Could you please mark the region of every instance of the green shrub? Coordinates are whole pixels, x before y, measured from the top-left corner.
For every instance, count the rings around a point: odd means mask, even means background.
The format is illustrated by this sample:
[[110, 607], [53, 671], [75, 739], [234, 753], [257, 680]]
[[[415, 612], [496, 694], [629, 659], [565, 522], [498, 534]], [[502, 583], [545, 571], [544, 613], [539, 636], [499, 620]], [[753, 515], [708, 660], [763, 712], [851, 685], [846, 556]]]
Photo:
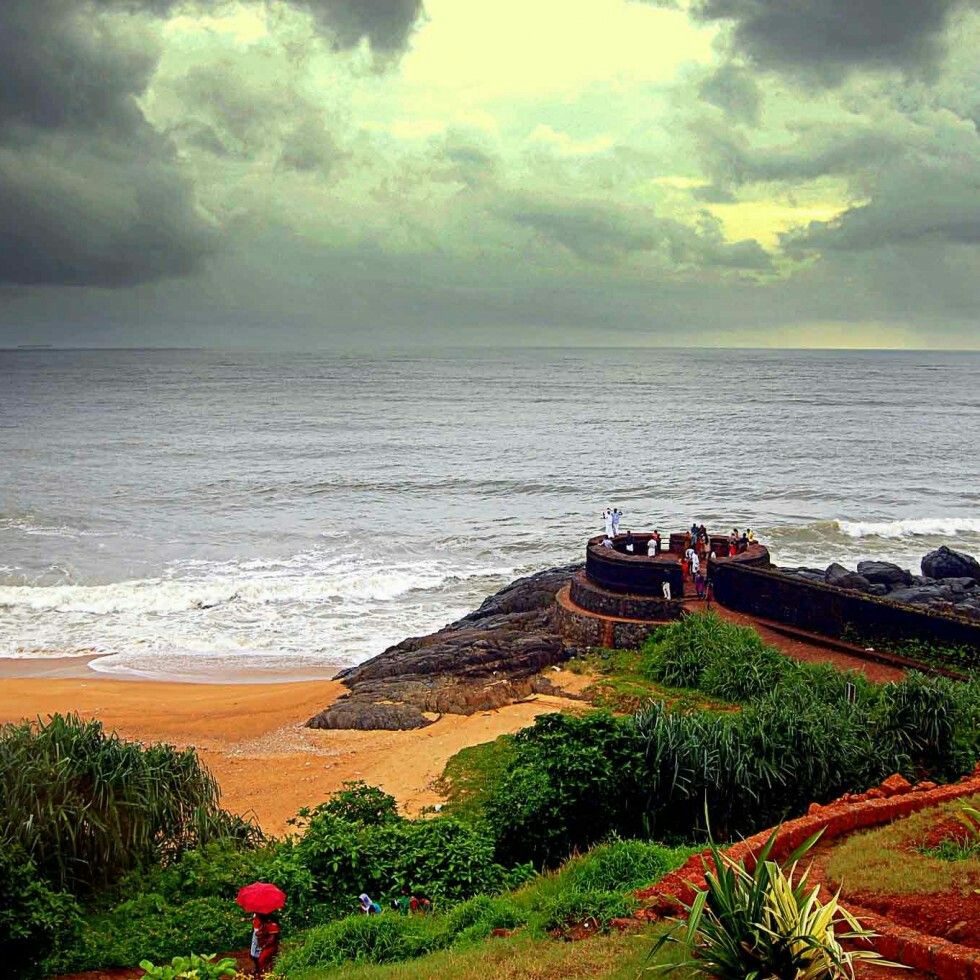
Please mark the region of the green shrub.
[[627, 727], [608, 714], [598, 712], [579, 718], [556, 714], [537, 717], [533, 726], [518, 733], [514, 741], [514, 757], [510, 769], [488, 797], [485, 805], [488, 823], [495, 837], [498, 860], [507, 865], [528, 859], [551, 865], [576, 848], [587, 848], [612, 832], [623, 831], [625, 835], [634, 835], [641, 817], [635, 793], [643, 761], [640, 746]]
[[525, 923], [526, 915], [510, 898], [478, 895], [454, 907], [446, 916], [446, 928], [449, 935], [459, 941], [463, 940], [467, 941], [485, 938], [491, 934], [494, 929], [513, 929]]
[[566, 882], [578, 889], [586, 891], [619, 891], [632, 890], [656, 881], [682, 864], [694, 851], [690, 848], [669, 848], [657, 843], [638, 840], [616, 840], [596, 847], [583, 856], [571, 860], [562, 868], [562, 875]]
[[310, 811], [304, 809], [300, 811], [300, 818], [328, 814], [347, 822], [372, 826], [399, 820], [395, 798], [379, 789], [359, 780], [345, 782], [342, 789], [332, 794], [329, 800]]
[[296, 847], [297, 853], [314, 879], [314, 897], [339, 911], [354, 909], [358, 893], [366, 892], [379, 899], [395, 897], [404, 888], [427, 895], [437, 901], [456, 901], [483, 892], [493, 892], [502, 888], [506, 879], [505, 869], [494, 861], [493, 842], [486, 834], [450, 818], [430, 820], [391, 820], [372, 825], [350, 823], [328, 812], [322, 811], [311, 819], [308, 829]]
[[130, 966], [146, 958], [158, 963], [186, 953], [188, 949], [217, 950], [233, 949], [247, 945], [252, 930], [248, 918], [233, 901], [210, 898], [193, 899], [179, 904], [170, 904], [162, 896], [150, 893], [137, 896], [116, 906], [110, 911], [87, 918], [77, 940], [71, 947], [49, 958], [46, 967], [48, 973], [79, 971], [117, 966]]
[[81, 924], [80, 909], [74, 897], [68, 893], [54, 890], [48, 883], [38, 877], [36, 865], [18, 845], [0, 843], [0, 943], [3, 951], [3, 966], [10, 976], [29, 977], [40, 973], [43, 960], [57, 947], [70, 946]]
[[189, 956], [178, 956], [173, 958], [168, 965], [154, 965], [150, 960], [142, 960], [139, 965], [151, 980], [181, 980], [181, 978], [193, 978], [193, 980], [222, 980], [237, 975], [237, 966], [235, 960], [229, 957], [215, 962], [215, 954], [204, 956], [193, 954]]
[[146, 747], [105, 733], [99, 721], [82, 721], [77, 715], [55, 715], [45, 722], [10, 724], [0, 727], [0, 835], [20, 845], [36, 863], [39, 874], [57, 888], [78, 891], [112, 882], [127, 870], [174, 858], [183, 851], [212, 839], [233, 839], [250, 846], [260, 837], [257, 827], [219, 810], [217, 783], [192, 749], [180, 750], [161, 744]]
[[357, 915], [316, 927], [306, 932], [299, 943], [288, 947], [278, 960], [277, 969], [285, 975], [302, 968], [338, 965], [346, 961], [378, 963], [390, 963], [413, 958], [447, 946], [449, 938], [442, 917], [414, 916], [402, 916], [392, 913], [372, 916]]
[[600, 929], [607, 928], [611, 919], [630, 917], [640, 904], [630, 895], [621, 891], [587, 890], [568, 888], [557, 892], [549, 902], [539, 909], [540, 925], [546, 930], [560, 929], [564, 927], [593, 921]]

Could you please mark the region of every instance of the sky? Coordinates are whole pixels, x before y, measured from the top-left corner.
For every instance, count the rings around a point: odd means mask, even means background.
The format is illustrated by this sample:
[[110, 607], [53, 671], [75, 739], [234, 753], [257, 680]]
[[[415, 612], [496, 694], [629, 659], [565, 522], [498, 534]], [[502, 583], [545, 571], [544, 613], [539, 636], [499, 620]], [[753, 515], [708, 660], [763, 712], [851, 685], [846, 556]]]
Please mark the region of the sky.
[[266, 346], [298, 349], [485, 345], [980, 348], [980, 0], [162, 0], [3, 0], [0, 4], [0, 346]]

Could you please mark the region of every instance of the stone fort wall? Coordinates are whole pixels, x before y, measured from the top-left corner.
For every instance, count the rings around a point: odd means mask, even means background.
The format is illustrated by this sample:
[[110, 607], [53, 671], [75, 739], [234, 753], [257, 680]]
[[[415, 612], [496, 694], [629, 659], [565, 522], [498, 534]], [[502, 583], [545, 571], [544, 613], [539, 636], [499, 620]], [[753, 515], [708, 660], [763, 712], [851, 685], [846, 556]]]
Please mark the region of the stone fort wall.
[[775, 569], [733, 560], [713, 563], [714, 594], [719, 603], [734, 610], [827, 636], [841, 637], [849, 625], [867, 635], [895, 641], [917, 640], [950, 645], [973, 647], [980, 659], [980, 623], [967, 617], [904, 605], [829, 585], [785, 575]]

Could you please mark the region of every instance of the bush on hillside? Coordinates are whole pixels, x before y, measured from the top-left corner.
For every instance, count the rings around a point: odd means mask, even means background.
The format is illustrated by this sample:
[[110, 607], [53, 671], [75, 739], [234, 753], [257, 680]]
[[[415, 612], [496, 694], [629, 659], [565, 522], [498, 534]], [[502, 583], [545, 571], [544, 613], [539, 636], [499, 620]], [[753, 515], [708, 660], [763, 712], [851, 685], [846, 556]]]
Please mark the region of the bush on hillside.
[[72, 972], [105, 968], [131, 966], [146, 958], [155, 962], [168, 961], [191, 950], [202, 950], [208, 953], [244, 947], [248, 944], [251, 933], [250, 921], [232, 899], [198, 898], [172, 904], [159, 895], [148, 893], [119, 904], [109, 911], [87, 917], [75, 942], [52, 955], [45, 964], [45, 973]]
[[337, 966], [347, 961], [383, 964], [417, 957], [444, 947], [450, 943], [443, 917], [403, 916], [393, 913], [386, 913], [378, 916], [355, 915], [307, 930], [300, 942], [287, 948], [278, 961], [277, 970], [285, 975], [309, 967]]
[[[323, 813], [332, 815], [350, 823], [358, 823], [367, 826], [374, 826], [399, 820], [395, 798], [376, 787], [370, 786], [362, 780], [347, 782], [325, 802], [311, 812], [314, 816]], [[300, 810], [301, 816], [306, 816], [305, 811]]]
[[479, 893], [499, 890], [506, 882], [506, 870], [494, 861], [493, 841], [483, 833], [450, 818], [431, 820], [387, 820], [378, 824], [351, 823], [322, 809], [311, 819], [305, 834], [296, 846], [297, 854], [314, 879], [314, 897], [340, 911], [355, 909], [358, 894], [366, 892], [378, 900], [396, 897], [403, 888], [426, 895], [437, 901], [458, 901]]
[[10, 976], [26, 978], [42, 974], [42, 961], [58, 946], [69, 946], [81, 925], [80, 909], [74, 897], [68, 893], [55, 890], [38, 876], [35, 864], [19, 845], [0, 841], [0, 947], [3, 951], [3, 966]]
[[217, 782], [191, 749], [179, 750], [167, 745], [144, 746], [107, 734], [99, 721], [82, 721], [77, 715], [54, 715], [47, 721], [5, 725], [0, 728], [0, 835], [18, 844], [35, 862], [38, 874], [56, 888], [77, 892], [111, 883], [126, 871], [177, 857], [182, 852], [212, 839], [231, 839], [248, 846], [260, 840], [259, 828], [219, 809]]
[[631, 718], [543, 716], [514, 739], [510, 768], [487, 795], [486, 810], [501, 862], [529, 860], [548, 865], [609, 835], [691, 840], [703, 835], [705, 806], [715, 831], [722, 836], [749, 834], [802, 811], [810, 801], [826, 801], [848, 791], [862, 791], [894, 772], [950, 778], [970, 769], [980, 752], [980, 686], [910, 673], [900, 684], [872, 685], [859, 675], [838, 673], [830, 667], [795, 663], [763, 645], [756, 634], [709, 616], [688, 618], [659, 631], [644, 651], [645, 669], [664, 683], [699, 686], [721, 698], [740, 693], [745, 706], [738, 713], [680, 712], [656, 703]]
[[509, 771], [490, 794], [485, 805], [488, 823], [496, 840], [498, 860], [507, 865], [530, 859], [538, 863], [553, 864], [577, 848], [584, 849], [614, 832], [633, 837], [641, 817], [634, 791], [643, 763], [632, 734], [610, 714], [598, 712], [579, 718], [557, 714], [538, 717], [533, 727], [520, 731], [514, 738], [514, 760]]

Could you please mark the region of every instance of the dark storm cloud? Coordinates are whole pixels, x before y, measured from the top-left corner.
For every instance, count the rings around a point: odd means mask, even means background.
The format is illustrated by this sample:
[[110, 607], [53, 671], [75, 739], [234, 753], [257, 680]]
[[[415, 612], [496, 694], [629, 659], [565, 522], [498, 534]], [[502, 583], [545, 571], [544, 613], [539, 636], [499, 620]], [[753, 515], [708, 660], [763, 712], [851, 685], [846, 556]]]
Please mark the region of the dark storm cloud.
[[[0, 10], [0, 176], [0, 283], [64, 285], [122, 286], [194, 273], [218, 244], [214, 231], [196, 209], [192, 185], [181, 173], [174, 146], [148, 123], [139, 104], [161, 55], [154, 20], [175, 10], [179, 0], [3, 0]], [[307, 10], [337, 47], [353, 47], [366, 37], [374, 50], [388, 56], [403, 50], [422, 10], [421, 0], [290, 0], [291, 7]], [[246, 158], [262, 138], [255, 107], [235, 86], [216, 86], [210, 94], [219, 120], [191, 119], [182, 124], [190, 141], [220, 155]], [[309, 114], [293, 120], [282, 139], [278, 163], [295, 170], [328, 170], [337, 154], [320, 121]]]
[[0, 138], [4, 135], [3, 127], [15, 123], [47, 129], [101, 127], [112, 126], [125, 131], [139, 125], [141, 116], [132, 98], [143, 91], [159, 57], [150, 35], [137, 33], [123, 41], [112, 35], [99, 14], [112, 5], [106, 2], [73, 5], [65, 0], [5, 0], [0, 11]]
[[908, 148], [909, 135], [904, 132], [891, 132], [885, 127], [862, 123], [796, 125], [793, 140], [779, 145], [756, 146], [745, 133], [719, 121], [699, 119], [692, 127], [703, 165], [712, 182], [707, 199], [729, 201], [731, 188], [754, 182], [800, 182], [827, 176], [847, 176], [861, 171], [876, 170]]
[[355, 47], [366, 37], [374, 51], [390, 54], [404, 50], [413, 31], [423, 13], [423, 0], [290, 0], [293, 6], [309, 10], [337, 47], [342, 49]]
[[866, 251], [891, 246], [931, 242], [935, 246], [980, 245], [980, 167], [963, 164], [955, 168], [943, 162], [936, 164], [908, 164], [882, 175], [870, 202], [849, 209], [833, 221], [811, 223], [805, 228], [783, 236], [783, 245], [791, 255], [804, 255], [811, 252]]
[[[97, 141], [84, 146], [49, 138], [15, 152], [0, 146], [0, 213], [4, 215], [0, 231], [0, 282], [34, 285], [43, 284], [119, 287], [162, 278], [186, 275], [196, 270], [213, 248], [212, 232], [196, 213], [187, 186], [168, 165], [148, 162], [141, 152], [109, 153]], [[151, 156], [156, 148], [150, 145], [146, 152]]]
[[4, 0], [0, 38], [0, 214], [0, 283], [120, 286], [192, 273], [214, 246], [212, 230], [197, 212], [190, 184], [180, 176], [172, 144], [148, 124], [138, 104], [160, 55], [149, 21], [128, 15], [144, 9], [153, 14], [165, 12], [171, 4], [103, 0], [82, 4], [59, 0]]
[[749, 71], [733, 64], [727, 63], [721, 66], [703, 81], [699, 87], [699, 95], [702, 100], [720, 108], [735, 121], [753, 124], [758, 123], [761, 100], [761, 95], [757, 84]]
[[770, 269], [771, 258], [755, 240], [726, 243], [719, 220], [703, 212], [697, 229], [677, 221], [659, 217], [646, 209], [614, 207], [603, 202], [551, 201], [520, 198], [499, 209], [497, 213], [512, 222], [530, 229], [543, 239], [562, 246], [584, 262], [613, 265], [634, 253], [650, 253], [673, 269], [702, 268], [735, 269], [759, 272]]
[[841, 69], [882, 67], [919, 68], [930, 65], [943, 53], [943, 34], [953, 10], [976, 4], [974, 0], [779, 0], [697, 0], [691, 11], [700, 20], [732, 22], [734, 45], [766, 67], [809, 69], [829, 83], [841, 78]]

